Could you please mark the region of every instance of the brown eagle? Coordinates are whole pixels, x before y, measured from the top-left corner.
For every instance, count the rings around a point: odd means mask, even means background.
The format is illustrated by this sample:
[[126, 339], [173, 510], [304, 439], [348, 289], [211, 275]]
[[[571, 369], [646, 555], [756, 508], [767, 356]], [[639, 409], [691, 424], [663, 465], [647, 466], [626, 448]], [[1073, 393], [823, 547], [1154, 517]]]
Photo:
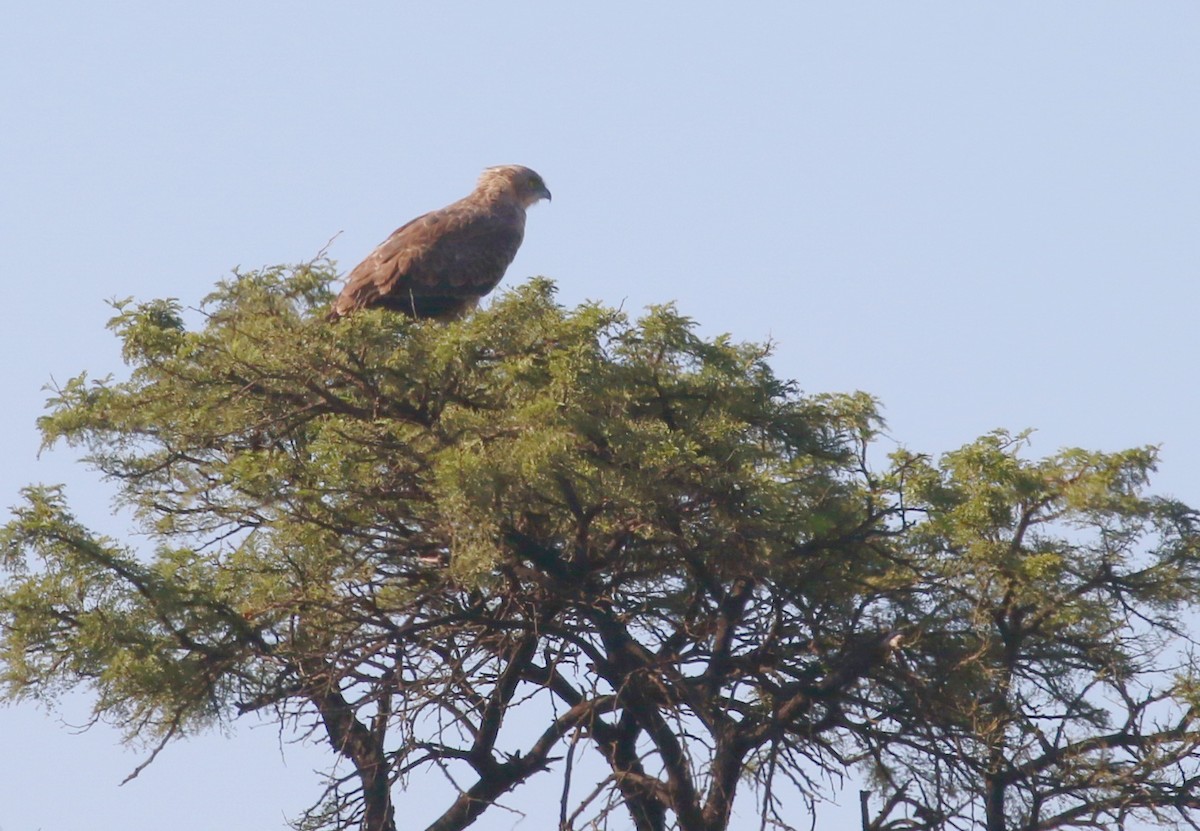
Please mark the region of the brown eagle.
[[348, 275], [346, 284], [331, 308], [329, 319], [337, 319], [363, 307], [381, 306], [419, 318], [453, 319], [475, 307], [480, 299], [498, 284], [522, 243], [527, 208], [539, 200], [552, 198], [540, 174], [519, 164], [486, 168], [472, 193], [448, 206], [423, 215], [397, 229]]

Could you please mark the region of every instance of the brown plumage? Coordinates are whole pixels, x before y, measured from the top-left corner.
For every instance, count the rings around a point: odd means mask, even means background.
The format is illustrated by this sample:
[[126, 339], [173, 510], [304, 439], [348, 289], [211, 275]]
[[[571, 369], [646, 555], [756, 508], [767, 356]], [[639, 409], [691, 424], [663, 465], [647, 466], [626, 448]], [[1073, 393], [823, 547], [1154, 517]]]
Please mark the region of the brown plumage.
[[347, 276], [346, 283], [328, 315], [334, 320], [363, 307], [380, 306], [420, 318], [454, 319], [472, 308], [499, 283], [522, 242], [527, 208], [539, 200], [552, 198], [541, 177], [533, 170], [516, 164], [485, 169], [472, 193], [447, 207], [422, 215], [396, 230]]

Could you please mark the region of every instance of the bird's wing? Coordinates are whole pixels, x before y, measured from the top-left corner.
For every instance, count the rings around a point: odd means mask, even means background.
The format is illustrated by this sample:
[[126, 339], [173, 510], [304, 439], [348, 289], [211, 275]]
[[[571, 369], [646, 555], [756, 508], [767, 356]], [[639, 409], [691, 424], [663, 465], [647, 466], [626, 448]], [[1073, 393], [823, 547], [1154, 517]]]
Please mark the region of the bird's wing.
[[437, 229], [445, 224], [444, 214], [447, 208], [417, 217], [396, 230], [351, 271], [346, 279], [346, 283], [335, 304], [335, 312], [341, 314], [373, 304], [381, 297], [398, 288], [404, 277], [410, 262], [419, 258], [432, 244]]
[[340, 314], [372, 304], [390, 295], [452, 292], [470, 296], [480, 296], [494, 287], [515, 255], [523, 236], [521, 217], [492, 213], [468, 203], [456, 204], [422, 215], [399, 228], [348, 275], [346, 284], [335, 305], [335, 313]]

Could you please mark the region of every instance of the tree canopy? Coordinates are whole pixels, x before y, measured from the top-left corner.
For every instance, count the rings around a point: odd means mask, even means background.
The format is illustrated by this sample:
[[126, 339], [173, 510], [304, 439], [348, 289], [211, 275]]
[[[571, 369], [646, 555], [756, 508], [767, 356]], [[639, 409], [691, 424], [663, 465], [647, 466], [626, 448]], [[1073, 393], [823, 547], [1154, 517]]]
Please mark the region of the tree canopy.
[[155, 747], [252, 712], [327, 742], [333, 753], [327, 789], [296, 822], [301, 828], [389, 830], [420, 776], [448, 776], [456, 792], [427, 828], [463, 829], [502, 798], [519, 804], [526, 782], [555, 782], [561, 828], [727, 829], [735, 801], [763, 827], [807, 826], [814, 798], [857, 768], [878, 793], [871, 828], [1098, 828], [1136, 815], [1153, 822], [1194, 821], [1199, 734], [1190, 620], [1200, 576], [1194, 511], [1145, 492], [1154, 449], [1025, 458], [1025, 436], [996, 432], [937, 459], [901, 450], [881, 455], [877, 404], [867, 395], [807, 395], [771, 371], [768, 346], [707, 337], [670, 305], [633, 317], [595, 303], [564, 309], [547, 280], [531, 280], [469, 318], [442, 324], [371, 310], [326, 323], [333, 269], [322, 262], [235, 275], [207, 298], [194, 320], [173, 300], [119, 303], [111, 324], [130, 370], [123, 379], [79, 376], [56, 389], [40, 428], [47, 446], [64, 441], [112, 483], [137, 532], [127, 542], [100, 536], [77, 521], [61, 487], [30, 487], [0, 536], [0, 679], [8, 696], [53, 700], [81, 684], [94, 694], [96, 715]]

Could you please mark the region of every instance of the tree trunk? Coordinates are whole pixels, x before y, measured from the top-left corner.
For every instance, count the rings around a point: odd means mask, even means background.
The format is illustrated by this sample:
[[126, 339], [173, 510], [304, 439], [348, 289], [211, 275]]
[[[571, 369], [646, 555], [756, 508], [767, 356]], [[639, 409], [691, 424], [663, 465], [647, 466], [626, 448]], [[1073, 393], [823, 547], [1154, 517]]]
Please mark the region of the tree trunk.
[[999, 776], [986, 776], [984, 782], [986, 831], [1005, 831], [1006, 827], [1005, 808], [1005, 797], [1006, 783]]

